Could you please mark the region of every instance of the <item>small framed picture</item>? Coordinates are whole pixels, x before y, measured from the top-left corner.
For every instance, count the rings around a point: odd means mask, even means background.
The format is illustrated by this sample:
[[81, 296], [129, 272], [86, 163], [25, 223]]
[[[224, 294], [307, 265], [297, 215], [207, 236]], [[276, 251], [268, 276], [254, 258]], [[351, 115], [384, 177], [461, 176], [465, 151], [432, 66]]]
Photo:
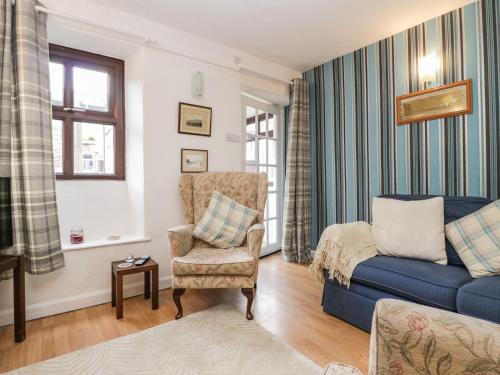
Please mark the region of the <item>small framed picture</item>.
[[208, 172], [208, 150], [188, 149], [181, 149], [181, 173], [191, 173]]
[[196, 105], [184, 103], [180, 102], [179, 105], [178, 133], [206, 136], [210, 137], [211, 135], [212, 108]]
[[467, 114], [472, 112], [472, 81], [469, 79], [408, 94], [397, 97], [397, 124], [400, 125], [425, 121], [459, 115]]

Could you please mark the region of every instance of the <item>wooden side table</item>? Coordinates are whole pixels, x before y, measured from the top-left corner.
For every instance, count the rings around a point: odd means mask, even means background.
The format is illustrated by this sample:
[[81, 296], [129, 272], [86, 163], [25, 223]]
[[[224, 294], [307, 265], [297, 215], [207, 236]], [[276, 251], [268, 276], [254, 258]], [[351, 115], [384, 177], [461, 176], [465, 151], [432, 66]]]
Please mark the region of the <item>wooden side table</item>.
[[[144, 272], [144, 298], [149, 299], [152, 293], [152, 309], [154, 310], [158, 309], [158, 281], [159, 277], [158, 272], [158, 264], [150, 258], [146, 263], [140, 266], [135, 265], [128, 268], [122, 269], [118, 268], [117, 265], [124, 262], [123, 260], [112, 262], [111, 267], [112, 289], [112, 306], [116, 308], [116, 319], [123, 319], [123, 276]], [[152, 292], [151, 290], [151, 283], [152, 285]]]
[[24, 256], [12, 256], [2, 255], [0, 258], [0, 273], [13, 269], [14, 273], [14, 334], [15, 342], [19, 343], [25, 340], [26, 336], [25, 298]]

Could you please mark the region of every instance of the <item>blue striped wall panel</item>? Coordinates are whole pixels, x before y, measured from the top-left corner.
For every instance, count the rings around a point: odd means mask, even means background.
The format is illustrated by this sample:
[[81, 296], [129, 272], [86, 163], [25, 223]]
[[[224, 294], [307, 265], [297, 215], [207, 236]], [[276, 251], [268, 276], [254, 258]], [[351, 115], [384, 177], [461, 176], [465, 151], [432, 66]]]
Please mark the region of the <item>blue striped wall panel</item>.
[[[500, 165], [498, 148], [500, 140], [500, 0], [483, 0], [454, 11], [312, 69], [304, 74], [310, 86], [311, 104], [311, 140], [313, 192], [313, 246], [327, 224], [371, 219], [371, 196], [387, 193], [466, 195], [499, 198]], [[434, 52], [440, 59], [441, 65], [437, 80], [432, 86], [468, 79], [473, 81], [473, 114], [400, 126], [396, 125], [395, 96], [431, 87], [418, 81], [418, 58]]]

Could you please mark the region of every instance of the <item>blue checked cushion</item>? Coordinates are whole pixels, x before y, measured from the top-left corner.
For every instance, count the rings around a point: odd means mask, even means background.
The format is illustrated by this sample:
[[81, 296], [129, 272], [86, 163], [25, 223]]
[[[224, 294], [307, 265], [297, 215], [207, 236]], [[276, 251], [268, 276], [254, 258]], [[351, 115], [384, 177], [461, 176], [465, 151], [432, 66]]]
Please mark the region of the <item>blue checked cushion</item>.
[[196, 226], [193, 232], [194, 236], [218, 248], [239, 247], [246, 237], [247, 231], [258, 215], [258, 212], [245, 206], [214, 190], [209, 205], [203, 216]]
[[490, 204], [473, 213], [446, 225], [445, 230], [447, 237], [456, 250], [472, 277], [476, 278], [484, 276], [500, 274], [500, 199]]

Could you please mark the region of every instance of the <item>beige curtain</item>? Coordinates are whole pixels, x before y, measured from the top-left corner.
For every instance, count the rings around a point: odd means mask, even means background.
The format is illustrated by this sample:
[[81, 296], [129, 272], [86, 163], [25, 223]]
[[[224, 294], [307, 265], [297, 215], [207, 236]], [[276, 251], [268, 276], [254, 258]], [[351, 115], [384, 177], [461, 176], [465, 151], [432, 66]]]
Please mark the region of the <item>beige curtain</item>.
[[282, 243], [282, 253], [285, 260], [298, 263], [309, 263], [311, 259], [311, 181], [310, 148], [309, 107], [308, 87], [305, 79], [298, 78], [293, 80], [291, 91], [291, 102], [289, 110], [286, 169], [283, 236]]
[[10, 192], [13, 240], [13, 246], [5, 250], [0, 250], [0, 254], [25, 254], [26, 270], [33, 274], [42, 274], [56, 270], [64, 266], [64, 258], [61, 249], [55, 193], [55, 180], [53, 163], [50, 90], [48, 62], [48, 49], [46, 25], [46, 15], [35, 10], [37, 3], [33, 0], [17, 0], [13, 7], [10, 0], [0, 0], [0, 96], [0, 171], [5, 179], [10, 177]]

